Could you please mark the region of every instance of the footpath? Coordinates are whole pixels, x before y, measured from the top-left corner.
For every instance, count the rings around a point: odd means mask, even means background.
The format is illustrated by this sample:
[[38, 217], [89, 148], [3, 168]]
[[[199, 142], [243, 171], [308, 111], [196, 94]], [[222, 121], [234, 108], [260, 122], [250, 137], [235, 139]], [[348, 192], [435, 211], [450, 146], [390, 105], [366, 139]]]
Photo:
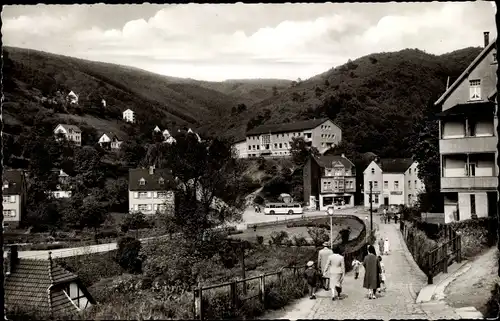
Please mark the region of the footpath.
[[399, 224], [382, 224], [378, 215], [373, 217], [379, 228], [377, 239], [381, 237], [388, 237], [390, 244], [390, 254], [382, 257], [386, 269], [387, 285], [387, 291], [374, 300], [370, 300], [366, 297], [367, 291], [363, 287], [364, 269], [360, 269], [360, 276], [356, 281], [352, 272], [346, 274], [343, 285], [343, 300], [332, 301], [330, 292], [319, 290], [316, 295], [317, 299], [312, 301], [308, 298], [301, 299], [281, 310], [268, 312], [262, 319], [346, 319], [427, 319], [431, 320], [446, 319], [461, 319], [458, 314], [444, 302], [416, 303], [417, 293], [427, 285], [427, 277], [419, 268], [409, 252], [399, 230]]

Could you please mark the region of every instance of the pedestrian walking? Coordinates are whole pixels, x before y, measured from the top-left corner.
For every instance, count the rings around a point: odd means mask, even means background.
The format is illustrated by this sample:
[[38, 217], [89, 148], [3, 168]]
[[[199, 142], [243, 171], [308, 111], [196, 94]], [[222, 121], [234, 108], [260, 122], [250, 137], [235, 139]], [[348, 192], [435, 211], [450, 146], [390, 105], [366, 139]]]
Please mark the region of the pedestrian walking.
[[332, 293], [332, 300], [341, 299], [342, 285], [345, 274], [345, 268], [344, 257], [340, 253], [339, 247], [332, 248], [333, 254], [329, 256], [324, 273], [325, 274], [329, 275], [330, 281], [330, 285]]
[[398, 214], [395, 214], [394, 219], [394, 221], [397, 225], [398, 221]]
[[378, 292], [385, 292], [386, 290], [386, 285], [385, 280], [386, 282], [385, 266], [383, 262], [382, 261], [382, 257], [380, 256], [378, 256], [381, 272], [380, 273], [380, 291]]
[[330, 243], [328, 242], [324, 242], [323, 244], [324, 248], [319, 251], [318, 256], [318, 269], [321, 271], [322, 275], [321, 282], [322, 280], [322, 285], [325, 290], [329, 290], [329, 276], [323, 273], [325, 270], [328, 259], [333, 253], [333, 252], [330, 248]]
[[383, 210], [383, 220], [386, 225], [387, 223], [387, 210], [385, 207]]
[[384, 243], [384, 248], [383, 250], [385, 251], [383, 251], [385, 255], [388, 255], [390, 250], [390, 244], [388, 239], [386, 236]]
[[315, 293], [316, 291], [316, 286], [318, 282], [320, 275], [316, 268], [314, 266], [314, 262], [310, 260], [307, 264], [307, 267], [303, 274], [303, 276], [307, 283], [308, 284], [309, 294], [310, 299], [316, 299]]
[[355, 275], [354, 279], [358, 279], [359, 275], [359, 271], [360, 267], [362, 264], [359, 260], [355, 259], [353, 259], [352, 264], [353, 270]]
[[391, 215], [389, 213], [387, 216], [387, 223], [391, 224], [390, 223], [391, 219]]
[[363, 287], [368, 290], [368, 299], [376, 299], [376, 291], [380, 286], [380, 271], [381, 273], [380, 265], [376, 254], [374, 245], [370, 245], [368, 255], [364, 259], [363, 265], [365, 270], [364, 280], [363, 283]]
[[384, 241], [383, 237], [380, 237], [379, 241], [378, 239], [379, 252], [382, 256], [384, 252]]

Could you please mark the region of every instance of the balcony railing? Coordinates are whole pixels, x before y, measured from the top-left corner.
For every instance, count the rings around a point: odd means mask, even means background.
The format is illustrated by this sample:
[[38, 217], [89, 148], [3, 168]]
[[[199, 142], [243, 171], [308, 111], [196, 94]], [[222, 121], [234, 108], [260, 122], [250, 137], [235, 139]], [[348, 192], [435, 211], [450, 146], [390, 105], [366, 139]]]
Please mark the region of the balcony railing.
[[477, 136], [473, 137], [456, 138], [442, 139], [439, 140], [439, 149], [441, 154], [458, 153], [473, 153], [494, 152], [496, 151], [497, 137], [495, 136]]
[[496, 190], [497, 184], [497, 176], [472, 176], [468, 177], [441, 177], [441, 190], [458, 189], [465, 189], [472, 190], [476, 189], [481, 190]]

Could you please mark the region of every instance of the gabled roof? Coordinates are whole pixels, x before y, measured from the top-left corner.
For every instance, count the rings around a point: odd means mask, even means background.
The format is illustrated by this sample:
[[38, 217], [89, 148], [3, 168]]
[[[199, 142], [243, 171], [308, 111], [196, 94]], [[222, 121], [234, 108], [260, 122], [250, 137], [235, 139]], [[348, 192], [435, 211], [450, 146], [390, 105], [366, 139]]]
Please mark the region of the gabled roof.
[[332, 121], [328, 118], [322, 118], [318, 119], [315, 119], [295, 122], [291, 123], [273, 124], [267, 124], [259, 126], [247, 131], [246, 135], [257, 135], [267, 133], [277, 133], [286, 132], [299, 131], [311, 129], [315, 128], [320, 125], [329, 120]]
[[[173, 179], [172, 172], [168, 169], [154, 169], [152, 176], [149, 172], [149, 169], [129, 169], [129, 191], [164, 191], [172, 189]], [[145, 181], [145, 185], [140, 185], [139, 181], [142, 177]], [[159, 182], [160, 177], [164, 179], [164, 183], [162, 186]]]
[[63, 124], [59, 124], [54, 130], [54, 132], [56, 128], [60, 126], [63, 127], [66, 131], [70, 131], [68, 130], [71, 129], [79, 133], [81, 133], [81, 131], [79, 127], [75, 125]]
[[102, 136], [106, 135], [110, 140], [116, 139], [116, 140], [120, 141], [122, 140], [119, 135], [113, 132], [106, 132], [104, 133], [99, 137], [102, 138]]
[[78, 97], [73, 91], [69, 91], [71, 92], [67, 95], [69, 96], [73, 96]]
[[385, 158], [387, 159], [382, 159], [378, 162], [377, 163], [384, 173], [405, 173], [406, 171], [414, 162], [412, 158], [397, 158], [391, 159]]
[[496, 47], [496, 39], [489, 43], [481, 52], [471, 63], [466, 69], [455, 81], [435, 103], [435, 105], [438, 105], [444, 102], [444, 101], [462, 82], [472, 71], [484, 58], [492, 49]]
[[[9, 169], [3, 171], [2, 180], [2, 195], [21, 195], [22, 191], [24, 180], [25, 175], [23, 171], [18, 169]], [[6, 181], [9, 185], [8, 188], [4, 188], [4, 184]]]
[[95, 302], [90, 294], [79, 280], [78, 276], [64, 269], [58, 265], [49, 257], [49, 260], [18, 259], [12, 272], [6, 276], [5, 283], [5, 302], [7, 308], [14, 306], [28, 309], [33, 308], [41, 312], [57, 314], [59, 312], [76, 312], [77, 308], [63, 291], [63, 286], [72, 282], [76, 282], [85, 294], [90, 303], [95, 304]]
[[314, 157], [314, 158], [321, 167], [326, 168], [332, 168], [332, 163], [335, 162], [339, 162], [343, 165], [345, 169], [349, 169], [354, 168], [354, 164], [348, 159], [344, 157], [335, 155], [328, 155], [324, 156], [318, 156]]
[[134, 111], [130, 109], [126, 109], [123, 113], [128, 112], [126, 111], [130, 111], [132, 112]]

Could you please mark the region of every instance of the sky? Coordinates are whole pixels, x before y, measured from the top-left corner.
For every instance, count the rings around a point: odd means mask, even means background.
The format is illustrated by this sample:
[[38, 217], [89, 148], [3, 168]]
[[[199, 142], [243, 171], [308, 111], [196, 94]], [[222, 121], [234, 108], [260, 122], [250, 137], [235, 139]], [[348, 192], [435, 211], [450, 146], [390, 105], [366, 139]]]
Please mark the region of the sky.
[[371, 53], [394, 51], [410, 48], [417, 48], [433, 54], [441, 54], [472, 46], [483, 46], [483, 31], [490, 31], [490, 38], [496, 38], [494, 2], [477, 1], [473, 2], [383, 3], [263, 4], [185, 4], [157, 5], [153, 4], [131, 5], [15, 5], [3, 6], [1, 29], [4, 45], [27, 48], [92, 60], [133, 66], [163, 75], [212, 81], [254, 78], [306, 79], [352, 60]]

